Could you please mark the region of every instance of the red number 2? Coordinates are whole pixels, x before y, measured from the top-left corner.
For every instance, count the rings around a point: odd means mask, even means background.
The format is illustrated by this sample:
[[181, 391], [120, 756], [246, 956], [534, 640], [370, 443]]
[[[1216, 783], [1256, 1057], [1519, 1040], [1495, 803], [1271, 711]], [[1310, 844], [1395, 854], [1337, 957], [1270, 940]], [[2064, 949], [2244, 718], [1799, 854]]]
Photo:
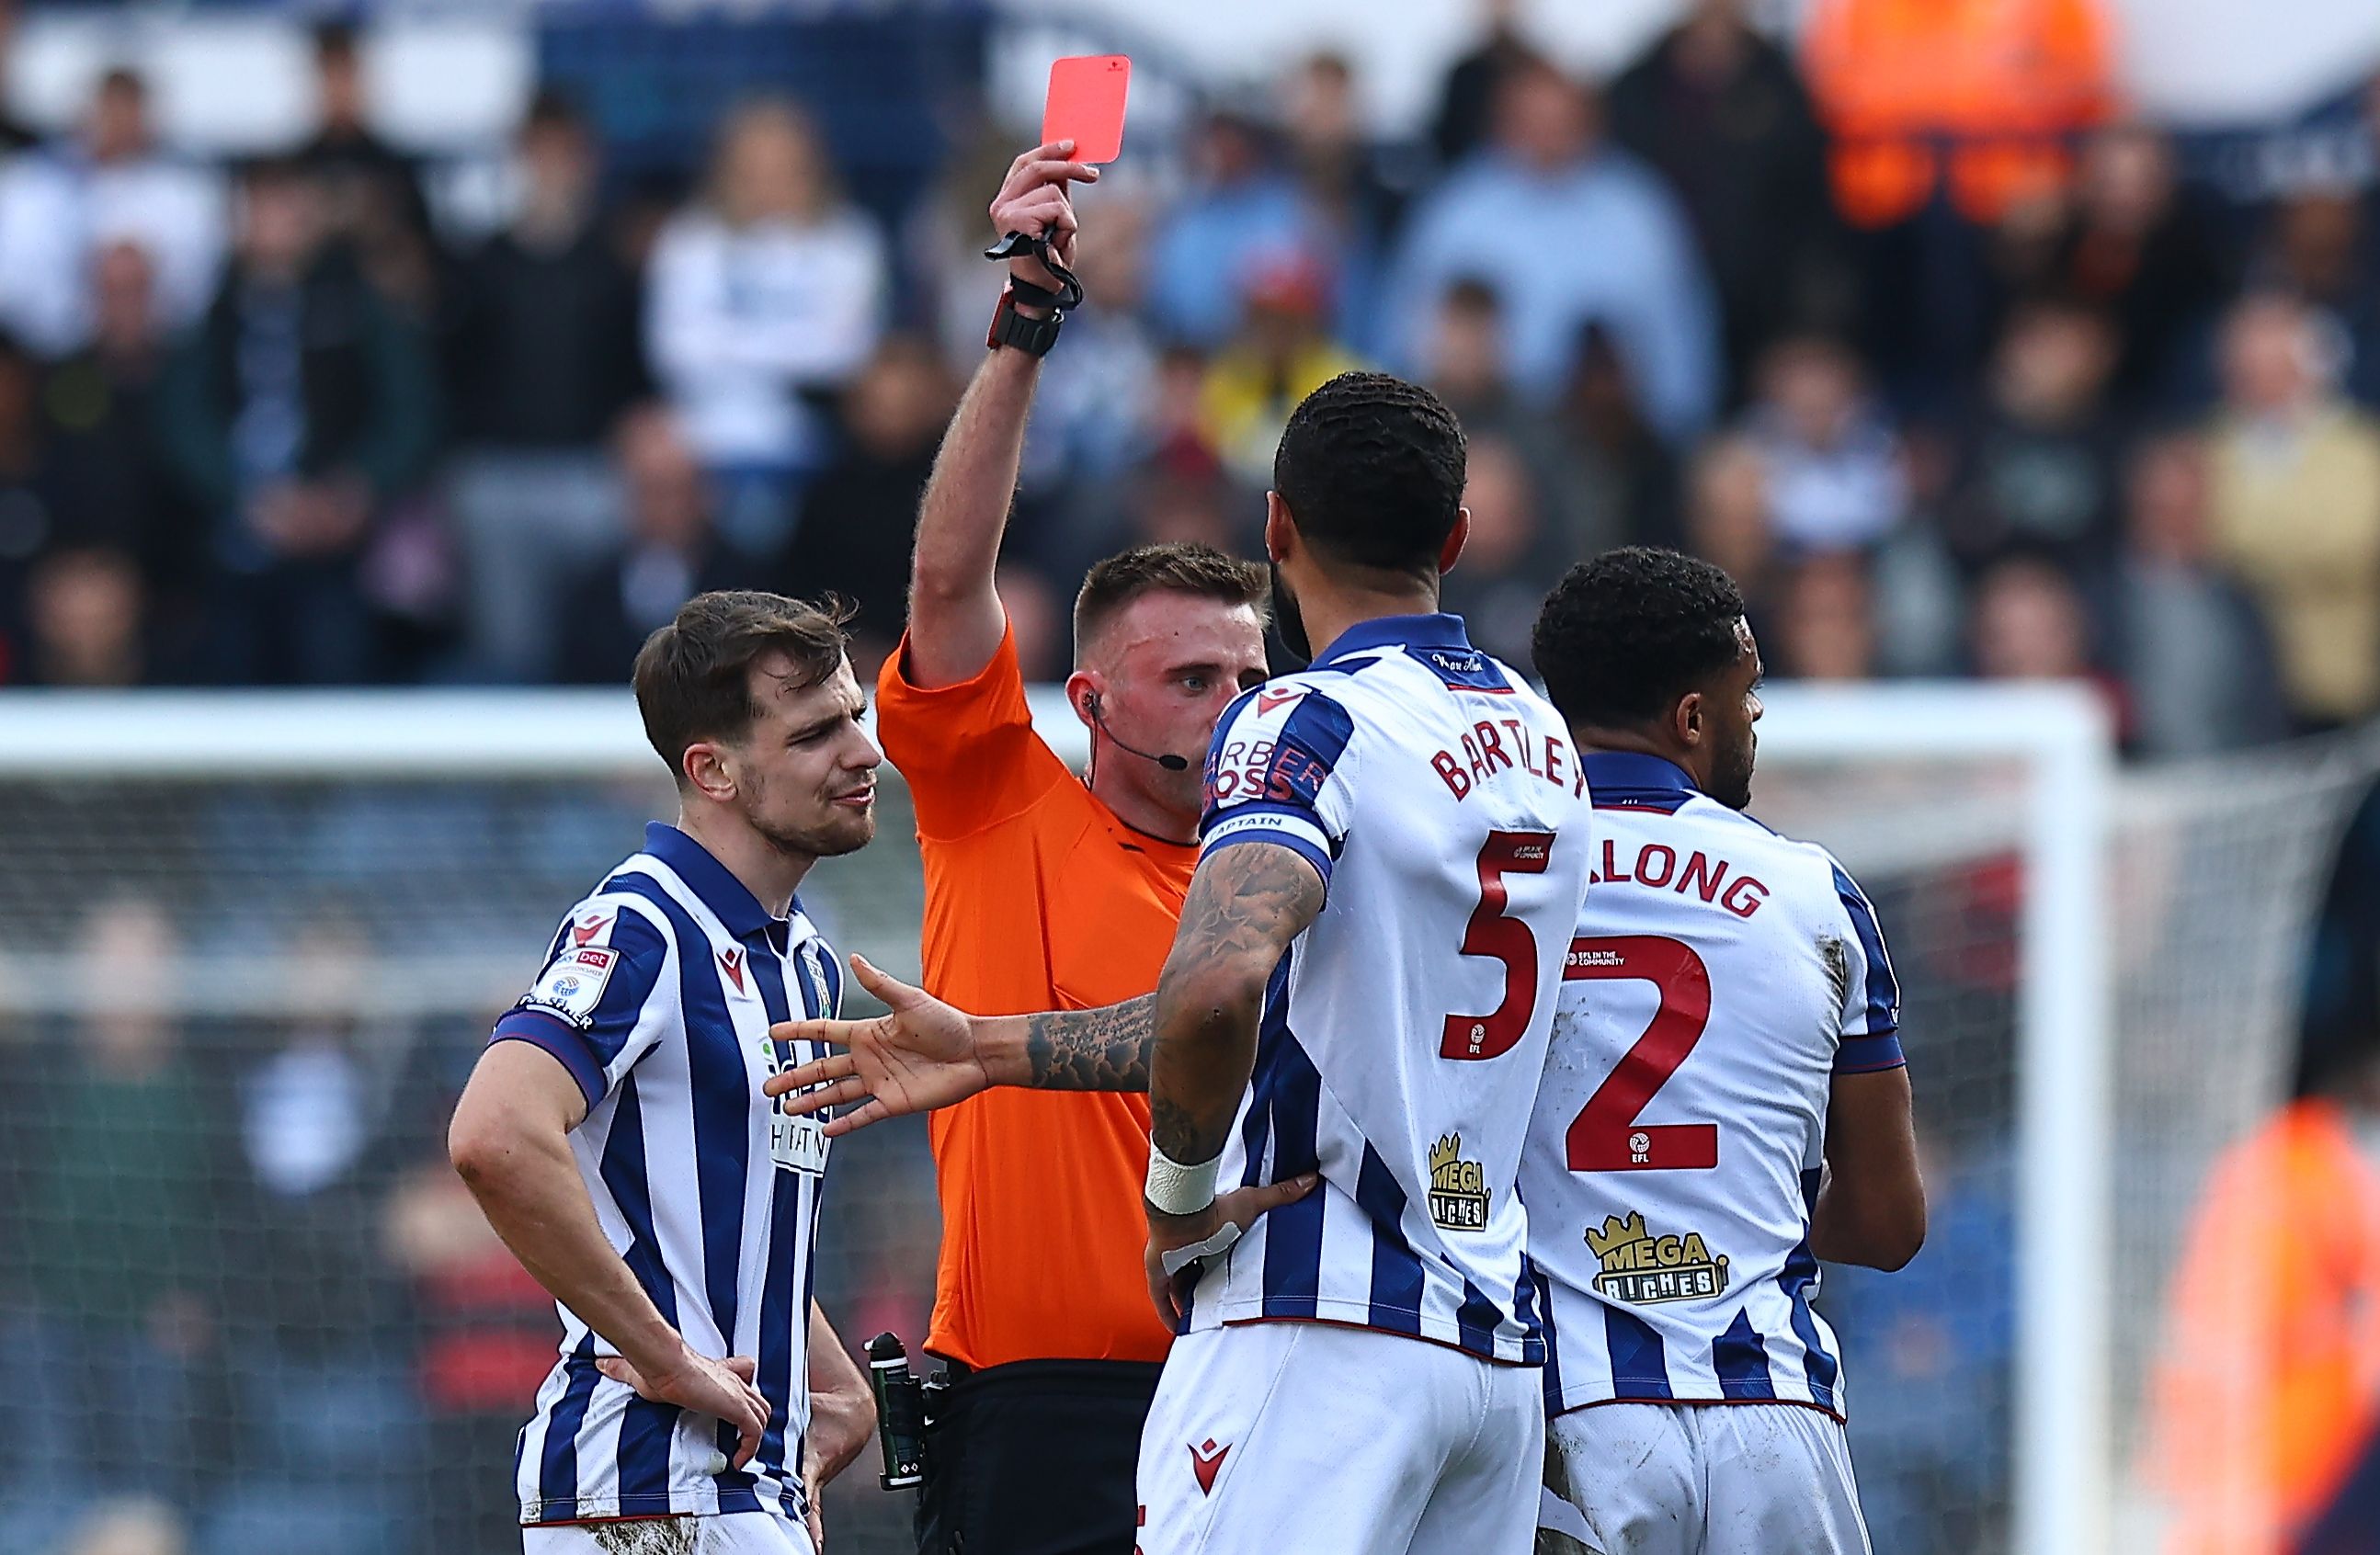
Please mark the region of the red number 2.
[[1505, 915], [1510, 899], [1503, 877], [1509, 874], [1544, 874], [1554, 840], [1551, 833], [1492, 831], [1476, 859], [1481, 897], [1468, 922], [1461, 954], [1498, 959], [1505, 969], [1504, 995], [1494, 1011], [1483, 1016], [1448, 1015], [1444, 1025], [1440, 1056], [1456, 1060], [1490, 1060], [1507, 1052], [1524, 1037], [1534, 1014], [1536, 995], [1537, 946], [1526, 922]]
[[1635, 1120], [1655, 1095], [1682, 1065], [1704, 1032], [1710, 1013], [1711, 989], [1706, 965], [1691, 946], [1674, 938], [1645, 936], [1573, 939], [1565, 963], [1564, 981], [1645, 981], [1658, 985], [1661, 1001], [1651, 1023], [1595, 1092], [1566, 1131], [1568, 1169], [1578, 1172], [1716, 1168], [1719, 1133], [1715, 1123], [1640, 1125]]

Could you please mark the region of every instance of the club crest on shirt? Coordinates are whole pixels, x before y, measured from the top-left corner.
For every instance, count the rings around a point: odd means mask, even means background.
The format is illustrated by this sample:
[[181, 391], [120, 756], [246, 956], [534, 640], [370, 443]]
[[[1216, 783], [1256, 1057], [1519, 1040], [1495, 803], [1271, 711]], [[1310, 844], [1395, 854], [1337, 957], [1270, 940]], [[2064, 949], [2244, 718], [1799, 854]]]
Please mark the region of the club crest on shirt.
[[1481, 1162], [1462, 1159], [1462, 1136], [1457, 1133], [1443, 1136], [1429, 1151], [1430, 1187], [1428, 1200], [1430, 1218], [1440, 1230], [1468, 1232], [1482, 1231], [1488, 1224], [1489, 1201]]
[[1711, 1255], [1699, 1233], [1656, 1236], [1649, 1231], [1642, 1212], [1632, 1210], [1626, 1217], [1607, 1216], [1602, 1228], [1587, 1227], [1584, 1237], [1602, 1265], [1593, 1283], [1597, 1294], [1633, 1305], [1718, 1296], [1726, 1290], [1729, 1258]]

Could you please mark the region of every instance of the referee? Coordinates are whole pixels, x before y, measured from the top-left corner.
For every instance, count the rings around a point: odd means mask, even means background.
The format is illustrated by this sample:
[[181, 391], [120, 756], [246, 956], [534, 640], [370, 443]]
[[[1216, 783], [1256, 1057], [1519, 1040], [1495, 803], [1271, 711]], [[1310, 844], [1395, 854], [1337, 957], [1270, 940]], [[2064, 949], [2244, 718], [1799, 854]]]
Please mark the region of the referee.
[[[1093, 566], [1075, 607], [1075, 666], [1065, 691], [1092, 737], [1088, 774], [1076, 776], [1034, 732], [1012, 633], [994, 588], [994, 567], [1014, 490], [1029, 406], [1056, 329], [1047, 306], [1059, 282], [1028, 257], [1013, 261], [986, 357], [954, 415], [921, 504], [906, 636], [879, 678], [878, 738], [912, 790], [924, 863], [923, 979], [929, 991], [964, 1009], [1012, 1013], [1103, 1006], [1153, 991], [1196, 864], [1203, 753], [1219, 716], [1240, 691], [1264, 678], [1264, 571], [1201, 546], [1141, 546]], [[929, 1349], [953, 1380], [931, 1431], [918, 1533], [921, 1555], [1128, 1555], [1135, 1546], [1135, 1465], [1141, 1428], [1172, 1335], [1150, 1308], [1142, 1271], [1148, 1111], [1145, 1095], [994, 1090], [930, 1117], [943, 1225]], [[990, 210], [995, 232], [1047, 235], [1059, 264], [1071, 264], [1075, 223], [1067, 187], [1098, 176], [1058, 142], [1018, 157]]]

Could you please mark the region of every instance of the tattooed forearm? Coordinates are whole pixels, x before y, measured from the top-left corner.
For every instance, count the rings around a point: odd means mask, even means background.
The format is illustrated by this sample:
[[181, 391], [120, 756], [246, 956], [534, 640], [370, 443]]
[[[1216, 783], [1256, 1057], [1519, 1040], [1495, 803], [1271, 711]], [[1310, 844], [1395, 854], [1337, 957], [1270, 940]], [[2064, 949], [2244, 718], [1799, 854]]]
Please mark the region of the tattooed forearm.
[[1219, 1154], [1253, 1067], [1257, 1032], [1266, 984], [1288, 945], [1321, 911], [1324, 885], [1313, 867], [1289, 848], [1249, 842], [1220, 850], [1202, 863], [1193, 882], [1178, 937], [1157, 992], [1156, 1038], [1150, 1062], [1152, 1139], [1169, 1157], [1186, 1163], [1206, 1161]]
[[1026, 1017], [1026, 1053], [1033, 1087], [1074, 1091], [1145, 1091], [1149, 1089], [1156, 996], [1153, 993], [1119, 1004], [1092, 1009], [1036, 1014]]

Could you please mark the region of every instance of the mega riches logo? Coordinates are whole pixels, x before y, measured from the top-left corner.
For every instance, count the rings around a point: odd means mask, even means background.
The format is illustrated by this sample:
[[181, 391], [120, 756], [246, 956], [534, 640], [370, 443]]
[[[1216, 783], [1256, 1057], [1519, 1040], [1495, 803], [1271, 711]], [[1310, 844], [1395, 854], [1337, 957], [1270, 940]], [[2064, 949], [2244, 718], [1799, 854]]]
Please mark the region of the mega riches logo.
[[1584, 1237], [1602, 1265], [1593, 1284], [1599, 1294], [1633, 1305], [1717, 1296], [1726, 1289], [1727, 1257], [1712, 1257], [1699, 1233], [1657, 1236], [1650, 1233], [1641, 1211], [1632, 1211], [1624, 1218], [1609, 1215], [1601, 1228], [1588, 1227]]
[[1427, 1154], [1431, 1183], [1428, 1198], [1430, 1217], [1439, 1228], [1451, 1231], [1480, 1231], [1487, 1225], [1489, 1199], [1480, 1162], [1461, 1159], [1462, 1140], [1459, 1133], [1443, 1136]]

